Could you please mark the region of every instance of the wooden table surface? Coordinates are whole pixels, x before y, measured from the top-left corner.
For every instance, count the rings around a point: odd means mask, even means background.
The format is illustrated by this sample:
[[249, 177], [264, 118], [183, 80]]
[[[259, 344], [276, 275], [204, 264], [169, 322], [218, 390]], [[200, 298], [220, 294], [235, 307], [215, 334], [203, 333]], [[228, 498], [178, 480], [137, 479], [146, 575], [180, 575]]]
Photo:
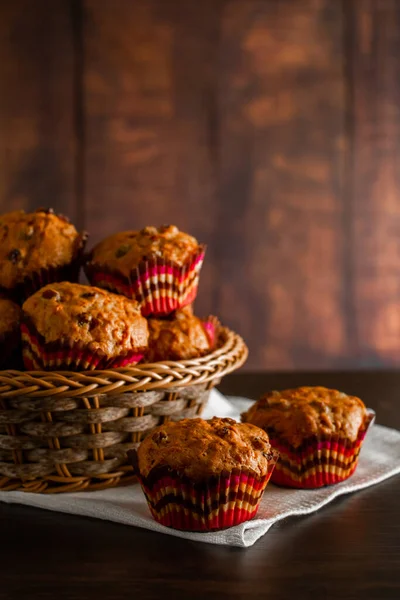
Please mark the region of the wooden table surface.
[[[197, 543], [117, 524], [13, 505], [0, 504], [1, 526], [0, 599], [52, 599], [97, 600], [105, 598], [115, 600], [156, 598], [225, 599], [270, 598], [274, 600], [333, 599], [400, 600], [400, 475], [375, 487], [340, 498], [313, 515], [288, 519], [275, 526], [250, 549], [220, 547]], [[348, 373], [244, 374], [232, 375], [224, 380], [220, 388], [223, 392], [256, 398], [263, 391], [301, 385], [325, 385], [361, 396], [369, 406], [377, 410], [377, 423], [400, 428], [400, 372]]]

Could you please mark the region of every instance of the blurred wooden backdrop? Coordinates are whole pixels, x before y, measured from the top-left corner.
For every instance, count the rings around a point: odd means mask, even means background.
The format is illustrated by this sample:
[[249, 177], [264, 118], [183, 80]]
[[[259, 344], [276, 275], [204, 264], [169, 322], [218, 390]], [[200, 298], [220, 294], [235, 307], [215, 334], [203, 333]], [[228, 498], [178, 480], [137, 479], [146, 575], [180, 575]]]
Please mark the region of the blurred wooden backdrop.
[[0, 210], [51, 205], [92, 233], [92, 241], [117, 230], [173, 222], [209, 245], [197, 307], [199, 313], [213, 312], [244, 335], [252, 349], [247, 368], [289, 369], [400, 366], [400, 1], [389, 0], [0, 0]]

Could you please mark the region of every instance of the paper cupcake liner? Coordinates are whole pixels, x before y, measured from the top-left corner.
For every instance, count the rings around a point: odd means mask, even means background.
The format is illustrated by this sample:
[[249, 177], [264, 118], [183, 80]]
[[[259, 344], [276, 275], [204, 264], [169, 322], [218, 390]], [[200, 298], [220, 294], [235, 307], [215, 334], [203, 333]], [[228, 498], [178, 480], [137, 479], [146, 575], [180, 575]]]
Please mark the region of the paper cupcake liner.
[[360, 450], [368, 429], [373, 422], [375, 417], [374, 412], [370, 411], [366, 427], [361, 430], [355, 441], [335, 435], [330, 437], [322, 438], [314, 438], [306, 442], [299, 449], [294, 449], [273, 433], [269, 433], [270, 443], [280, 454], [280, 458], [272, 475], [271, 482], [281, 486], [308, 489], [312, 489], [334, 484], [344, 481], [352, 475], [357, 467]]
[[101, 370], [122, 367], [138, 363], [143, 357], [144, 353], [136, 350], [116, 357], [111, 358], [103, 354], [94, 352], [77, 343], [65, 341], [63, 342], [45, 343], [40, 335], [30, 326], [26, 322], [21, 325], [23, 361], [26, 370], [31, 370], [92, 370], [96, 369]]
[[205, 252], [205, 246], [200, 246], [200, 248], [184, 266], [180, 267], [160, 257], [155, 257], [149, 260], [141, 262], [138, 267], [132, 269], [129, 279], [115, 270], [111, 270], [105, 266], [89, 261], [85, 266], [85, 272], [91, 284], [121, 294], [138, 301], [141, 307], [143, 316], [161, 316], [166, 315], [193, 302], [196, 298], [200, 271], [204, 260]]
[[20, 283], [14, 288], [10, 290], [2, 288], [12, 299], [21, 304], [30, 296], [38, 290], [48, 284], [64, 281], [77, 282], [79, 278], [79, 274], [83, 261], [84, 251], [88, 236], [86, 232], [82, 232], [77, 239], [72, 261], [67, 264], [59, 266], [50, 266], [31, 273]]
[[220, 322], [217, 318], [213, 316], [209, 316], [206, 320], [203, 321], [203, 326], [206, 332], [207, 336], [209, 340], [211, 350], [215, 348], [218, 338], [218, 334], [220, 326]]
[[168, 468], [159, 468], [152, 471], [147, 478], [142, 478], [137, 467], [137, 458], [131, 457], [137, 453], [133, 451], [130, 456], [153, 518], [162, 525], [180, 530], [204, 532], [228, 528], [254, 518], [257, 512], [264, 491], [274, 469], [278, 454], [274, 452], [269, 465], [267, 474], [263, 477], [257, 477], [250, 471], [246, 469], [235, 469], [201, 483], [196, 483], [174, 471]]

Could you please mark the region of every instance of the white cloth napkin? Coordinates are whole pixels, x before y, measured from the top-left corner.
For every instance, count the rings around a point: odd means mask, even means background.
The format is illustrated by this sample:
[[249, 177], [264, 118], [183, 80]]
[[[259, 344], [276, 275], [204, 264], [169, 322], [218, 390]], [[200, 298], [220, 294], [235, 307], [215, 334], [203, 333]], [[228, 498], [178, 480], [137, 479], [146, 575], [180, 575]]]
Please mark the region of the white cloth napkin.
[[[139, 484], [102, 491], [52, 495], [45, 495], [20, 492], [0, 492], [0, 501], [23, 504], [50, 510], [87, 516], [144, 528], [175, 536], [208, 543], [244, 547], [252, 546], [276, 522], [293, 515], [306, 515], [319, 509], [338, 496], [374, 485], [400, 472], [400, 432], [383, 426], [374, 425], [369, 431], [361, 451], [359, 464], [353, 476], [343, 483], [317, 490], [294, 490], [281, 488], [269, 484], [263, 497], [256, 519], [222, 531], [213, 533], [187, 533], [171, 529], [158, 524], [152, 519]], [[249, 406], [249, 400], [241, 398], [231, 398], [227, 399], [218, 392], [213, 390], [209, 403], [203, 415], [204, 419], [215, 416], [239, 419], [239, 414]]]

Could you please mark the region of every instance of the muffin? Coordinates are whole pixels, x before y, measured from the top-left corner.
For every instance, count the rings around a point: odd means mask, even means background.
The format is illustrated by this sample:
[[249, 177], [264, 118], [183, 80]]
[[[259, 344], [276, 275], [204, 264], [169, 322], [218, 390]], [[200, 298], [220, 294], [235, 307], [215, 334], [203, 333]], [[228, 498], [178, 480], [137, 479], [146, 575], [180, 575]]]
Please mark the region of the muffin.
[[205, 322], [194, 315], [190, 305], [173, 313], [170, 318], [159, 319], [151, 318], [148, 319], [149, 334], [149, 346], [146, 356], [146, 362], [154, 362], [168, 360], [182, 360], [196, 358], [200, 357], [210, 352], [214, 346], [216, 325], [214, 320], [210, 319]]
[[299, 488], [316, 488], [340, 482], [350, 477], [356, 468], [360, 449], [368, 428], [373, 419], [373, 411], [368, 411], [360, 399], [341, 392], [323, 387], [299, 387], [301, 388], [269, 392], [263, 396], [246, 412], [242, 414], [242, 421], [256, 425], [267, 431], [272, 446], [280, 452], [280, 458], [272, 477], [274, 483], [281, 485]]
[[85, 270], [89, 280], [92, 284], [127, 296], [138, 301], [144, 316], [152, 315], [157, 316], [166, 315], [194, 301], [197, 293], [199, 275], [205, 252], [205, 246], [199, 245], [196, 239], [182, 232], [176, 226], [146, 227], [139, 231], [127, 231], [110, 236], [95, 246], [89, 255]]
[[79, 233], [66, 217], [54, 214], [53, 209], [40, 209], [33, 213], [26, 213], [22, 210], [5, 214], [0, 217], [0, 288], [19, 302], [23, 300], [41, 287], [52, 282], [65, 280], [76, 281], [79, 275], [79, 269], [87, 237], [86, 233]]
[[23, 322], [21, 326], [24, 364], [27, 369], [70, 369], [85, 370], [127, 366], [139, 362], [147, 349], [148, 339], [147, 320], [141, 315], [139, 305], [134, 301], [98, 288], [65, 282], [47, 285], [26, 300], [23, 306]]
[[240, 424], [231, 419], [214, 418], [208, 421], [197, 418], [174, 422], [170, 421], [156, 428], [141, 444], [138, 450], [130, 453], [134, 468], [146, 497], [151, 512], [155, 520], [166, 526], [187, 531], [208, 531], [229, 527], [253, 518], [257, 512], [262, 495], [273, 470], [278, 454], [271, 447], [267, 434], [251, 424]]
[[19, 369], [21, 365], [20, 346], [20, 328], [21, 308], [12, 301], [5, 297], [0, 297], [0, 369]]

